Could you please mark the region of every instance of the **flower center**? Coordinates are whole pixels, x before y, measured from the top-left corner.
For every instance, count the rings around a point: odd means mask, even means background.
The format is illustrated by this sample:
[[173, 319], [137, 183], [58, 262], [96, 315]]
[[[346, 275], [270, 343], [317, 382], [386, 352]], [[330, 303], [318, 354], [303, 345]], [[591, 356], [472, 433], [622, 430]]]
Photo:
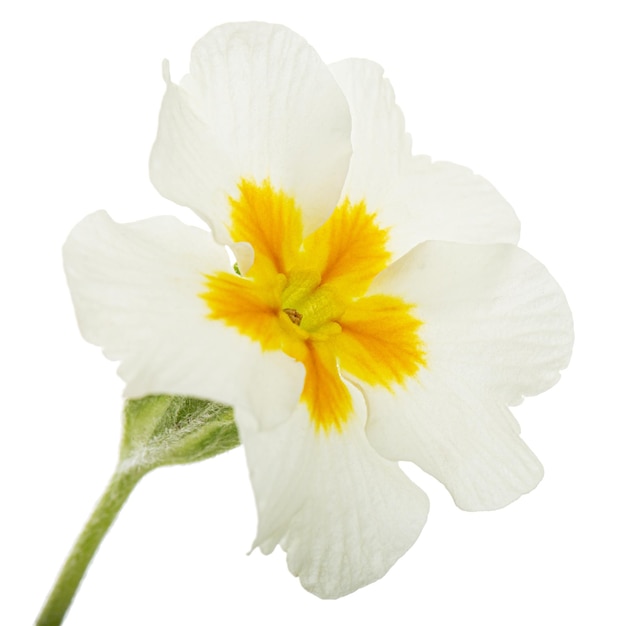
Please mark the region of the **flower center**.
[[254, 263], [245, 276], [221, 272], [207, 277], [207, 292], [200, 294], [209, 307], [208, 317], [234, 327], [241, 333], [258, 342], [264, 350], [281, 350], [304, 365], [306, 373], [300, 400], [306, 404], [315, 427], [327, 432], [333, 428], [339, 431], [353, 413], [352, 396], [342, 376], [348, 376], [365, 385], [382, 385], [392, 392], [394, 385], [401, 384], [425, 364], [425, 353], [417, 332], [421, 323], [413, 314], [414, 305], [392, 295], [366, 295], [372, 281], [388, 264], [391, 254], [386, 250], [387, 232], [375, 224], [375, 215], [367, 212], [364, 202], [355, 205], [347, 201], [338, 206], [325, 224], [309, 236], [303, 238], [302, 215], [293, 198], [273, 188], [268, 180], [260, 185], [242, 179], [239, 199], [231, 199], [231, 235], [234, 242], [245, 241], [252, 245], [255, 255]]
[[281, 298], [283, 309], [291, 321], [312, 336], [319, 336], [329, 331], [329, 326], [344, 313], [346, 305], [332, 289], [320, 284], [320, 275], [312, 272], [295, 272], [288, 277], [287, 284]]

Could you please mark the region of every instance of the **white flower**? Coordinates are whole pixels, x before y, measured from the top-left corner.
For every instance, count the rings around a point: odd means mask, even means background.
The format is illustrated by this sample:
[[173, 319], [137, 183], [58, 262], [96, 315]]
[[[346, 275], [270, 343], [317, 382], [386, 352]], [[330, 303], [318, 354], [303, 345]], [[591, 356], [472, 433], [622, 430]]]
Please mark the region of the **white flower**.
[[[573, 337], [570, 312], [560, 288], [539, 263], [517, 247], [519, 224], [511, 208], [489, 183], [462, 167], [411, 155], [411, 145], [391, 88], [377, 64], [353, 59], [327, 66], [301, 38], [284, 27], [251, 23], [225, 25], [210, 32], [193, 49], [190, 74], [177, 86], [168, 78], [151, 165], [152, 182], [165, 197], [191, 208], [210, 225], [213, 235], [166, 216], [119, 226], [102, 211], [89, 216], [74, 229], [65, 247], [66, 268], [82, 334], [118, 361], [129, 398], [164, 392], [208, 398], [232, 405], [247, 457], [259, 515], [256, 545], [267, 554], [279, 543], [287, 553], [289, 568], [311, 592], [324, 597], [339, 597], [379, 578], [416, 540], [427, 518], [428, 498], [398, 469], [397, 460], [411, 460], [441, 481], [462, 509], [477, 510], [500, 508], [536, 487], [543, 467], [521, 439], [509, 406], [553, 386], [569, 359]], [[224, 245], [234, 249], [242, 277], [232, 269]]]

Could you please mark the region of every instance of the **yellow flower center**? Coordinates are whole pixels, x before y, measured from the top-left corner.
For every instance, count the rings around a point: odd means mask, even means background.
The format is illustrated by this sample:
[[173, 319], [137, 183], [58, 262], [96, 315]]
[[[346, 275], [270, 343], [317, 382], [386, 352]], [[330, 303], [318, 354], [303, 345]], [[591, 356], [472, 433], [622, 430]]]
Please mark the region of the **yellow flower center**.
[[413, 314], [414, 305], [396, 296], [365, 295], [373, 279], [388, 265], [391, 256], [386, 247], [388, 233], [375, 224], [375, 215], [367, 212], [365, 203], [352, 204], [347, 200], [337, 207], [325, 224], [307, 237], [303, 238], [302, 215], [294, 199], [265, 181], [260, 185], [243, 179], [239, 184], [240, 198], [229, 198], [232, 209], [230, 231], [233, 241], [248, 241], [255, 251], [255, 262], [245, 277], [222, 272], [207, 277], [207, 292], [200, 294], [209, 307], [208, 318], [220, 320], [261, 344], [263, 350], [281, 350], [304, 365], [306, 373], [301, 399], [307, 405], [311, 419], [317, 428], [340, 430], [353, 412], [352, 397], [339, 371], [356, 382], [384, 386], [391, 391], [394, 384], [401, 384], [425, 364], [425, 353], [417, 332], [421, 323]]

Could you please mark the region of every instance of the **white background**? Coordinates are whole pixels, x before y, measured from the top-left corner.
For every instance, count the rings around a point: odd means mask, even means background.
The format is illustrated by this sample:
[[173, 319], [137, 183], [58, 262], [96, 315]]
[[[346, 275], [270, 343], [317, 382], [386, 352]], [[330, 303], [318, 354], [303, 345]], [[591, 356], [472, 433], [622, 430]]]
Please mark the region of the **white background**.
[[73, 625], [312, 624], [624, 624], [624, 417], [625, 355], [623, 214], [625, 207], [625, 23], [615, 2], [515, 2], [381, 1], [364, 8], [361, 2], [201, 2], [192, 0], [79, 2], [61, 0], [4, 4], [0, 18], [0, 100], [2, 305], [1, 348], [2, 373], [0, 543], [0, 624], [31, 624], [66, 554], [115, 466], [122, 386], [111, 363], [79, 336], [61, 266], [60, 249], [71, 227], [89, 212], [106, 208], [119, 222], [168, 213], [193, 223], [192, 213], [160, 198], [147, 179], [147, 158], [154, 137], [162, 92], [161, 59], [168, 56], [175, 80], [185, 74], [190, 46], [209, 29], [225, 21], [256, 19], [284, 23], [303, 35], [328, 62], [354, 55], [381, 62], [393, 83], [414, 141], [414, 151], [467, 165], [490, 180], [516, 208], [523, 225], [521, 245], [545, 263], [563, 286], [574, 312], [577, 336], [573, 361], [556, 388], [516, 409], [525, 438], [545, 465], [546, 477], [537, 490], [500, 512], [474, 514], [458, 511], [442, 485], [415, 469], [408, 470], [431, 498], [431, 518], [417, 543], [382, 580], [339, 601], [322, 601], [307, 593], [288, 572], [283, 553], [246, 555], [255, 533], [256, 515], [242, 449], [198, 465], [157, 470], [140, 484], [101, 547], [65, 623]]

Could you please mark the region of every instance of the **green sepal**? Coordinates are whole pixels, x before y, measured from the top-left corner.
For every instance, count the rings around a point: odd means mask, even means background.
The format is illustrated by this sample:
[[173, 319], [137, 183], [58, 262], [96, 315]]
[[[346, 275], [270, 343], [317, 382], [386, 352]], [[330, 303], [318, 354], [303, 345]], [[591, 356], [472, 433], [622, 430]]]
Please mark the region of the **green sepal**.
[[137, 399], [127, 400], [125, 405], [123, 434], [120, 452], [120, 466], [141, 468], [148, 471], [158, 466], [189, 463], [207, 459], [238, 446], [240, 442], [232, 408], [215, 402], [182, 396], [155, 395]]

